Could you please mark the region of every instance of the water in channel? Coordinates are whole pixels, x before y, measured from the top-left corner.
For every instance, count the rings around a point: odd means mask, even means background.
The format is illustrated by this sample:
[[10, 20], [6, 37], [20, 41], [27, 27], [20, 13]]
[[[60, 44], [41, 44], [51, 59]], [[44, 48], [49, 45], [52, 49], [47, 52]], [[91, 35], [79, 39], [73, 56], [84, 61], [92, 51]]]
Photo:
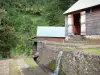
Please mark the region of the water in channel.
[[60, 63], [62, 54], [63, 54], [63, 51], [60, 51], [57, 58], [56, 63], [55, 71], [51, 74], [49, 75], [58, 75]]

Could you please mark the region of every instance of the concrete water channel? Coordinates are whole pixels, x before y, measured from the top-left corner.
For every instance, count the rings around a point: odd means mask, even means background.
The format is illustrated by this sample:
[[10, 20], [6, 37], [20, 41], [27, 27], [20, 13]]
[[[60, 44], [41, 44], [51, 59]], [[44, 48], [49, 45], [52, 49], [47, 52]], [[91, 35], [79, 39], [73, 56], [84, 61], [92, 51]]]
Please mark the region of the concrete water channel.
[[47, 68], [43, 65], [39, 63], [36, 59], [38, 57], [33, 58], [33, 62], [35, 59], [35, 61], [41, 69], [49, 75], [58, 75], [59, 69], [59, 67], [61, 59], [63, 52], [64, 51], [60, 51], [57, 58], [56, 62], [56, 66], [54, 72], [53, 72]]

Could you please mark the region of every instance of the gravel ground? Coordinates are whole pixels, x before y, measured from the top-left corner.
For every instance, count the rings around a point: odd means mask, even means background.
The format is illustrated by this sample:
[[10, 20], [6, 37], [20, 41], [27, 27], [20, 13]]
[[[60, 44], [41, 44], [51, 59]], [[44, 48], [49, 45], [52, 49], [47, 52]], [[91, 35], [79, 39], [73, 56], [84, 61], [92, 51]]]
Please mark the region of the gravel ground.
[[0, 75], [9, 75], [9, 61], [7, 60], [0, 60]]

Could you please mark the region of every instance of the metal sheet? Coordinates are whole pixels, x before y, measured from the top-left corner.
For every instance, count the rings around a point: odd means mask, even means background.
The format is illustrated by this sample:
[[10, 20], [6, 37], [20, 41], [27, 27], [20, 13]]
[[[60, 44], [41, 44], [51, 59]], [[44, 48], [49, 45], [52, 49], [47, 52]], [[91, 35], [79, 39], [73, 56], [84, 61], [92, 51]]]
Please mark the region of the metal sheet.
[[65, 27], [58, 27], [46, 26], [38, 26], [37, 29], [37, 37], [65, 37]]
[[78, 1], [66, 11], [62, 14], [68, 14], [68, 13], [76, 11], [87, 8], [98, 5], [100, 5], [100, 0], [80, 0]]

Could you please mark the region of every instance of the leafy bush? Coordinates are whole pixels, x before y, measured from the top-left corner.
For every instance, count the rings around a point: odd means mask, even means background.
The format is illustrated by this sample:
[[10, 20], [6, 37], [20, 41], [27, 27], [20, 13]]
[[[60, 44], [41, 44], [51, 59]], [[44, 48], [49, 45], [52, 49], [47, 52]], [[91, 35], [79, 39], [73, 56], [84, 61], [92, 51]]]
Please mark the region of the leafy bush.
[[4, 58], [2, 56], [0, 53], [0, 60]]
[[10, 50], [11, 48], [16, 46], [18, 39], [16, 35], [15, 30], [10, 26], [8, 21], [6, 19], [6, 15], [5, 17], [6, 13], [2, 18], [1, 16], [0, 25], [0, 52], [2, 57], [8, 57], [9, 55]]

